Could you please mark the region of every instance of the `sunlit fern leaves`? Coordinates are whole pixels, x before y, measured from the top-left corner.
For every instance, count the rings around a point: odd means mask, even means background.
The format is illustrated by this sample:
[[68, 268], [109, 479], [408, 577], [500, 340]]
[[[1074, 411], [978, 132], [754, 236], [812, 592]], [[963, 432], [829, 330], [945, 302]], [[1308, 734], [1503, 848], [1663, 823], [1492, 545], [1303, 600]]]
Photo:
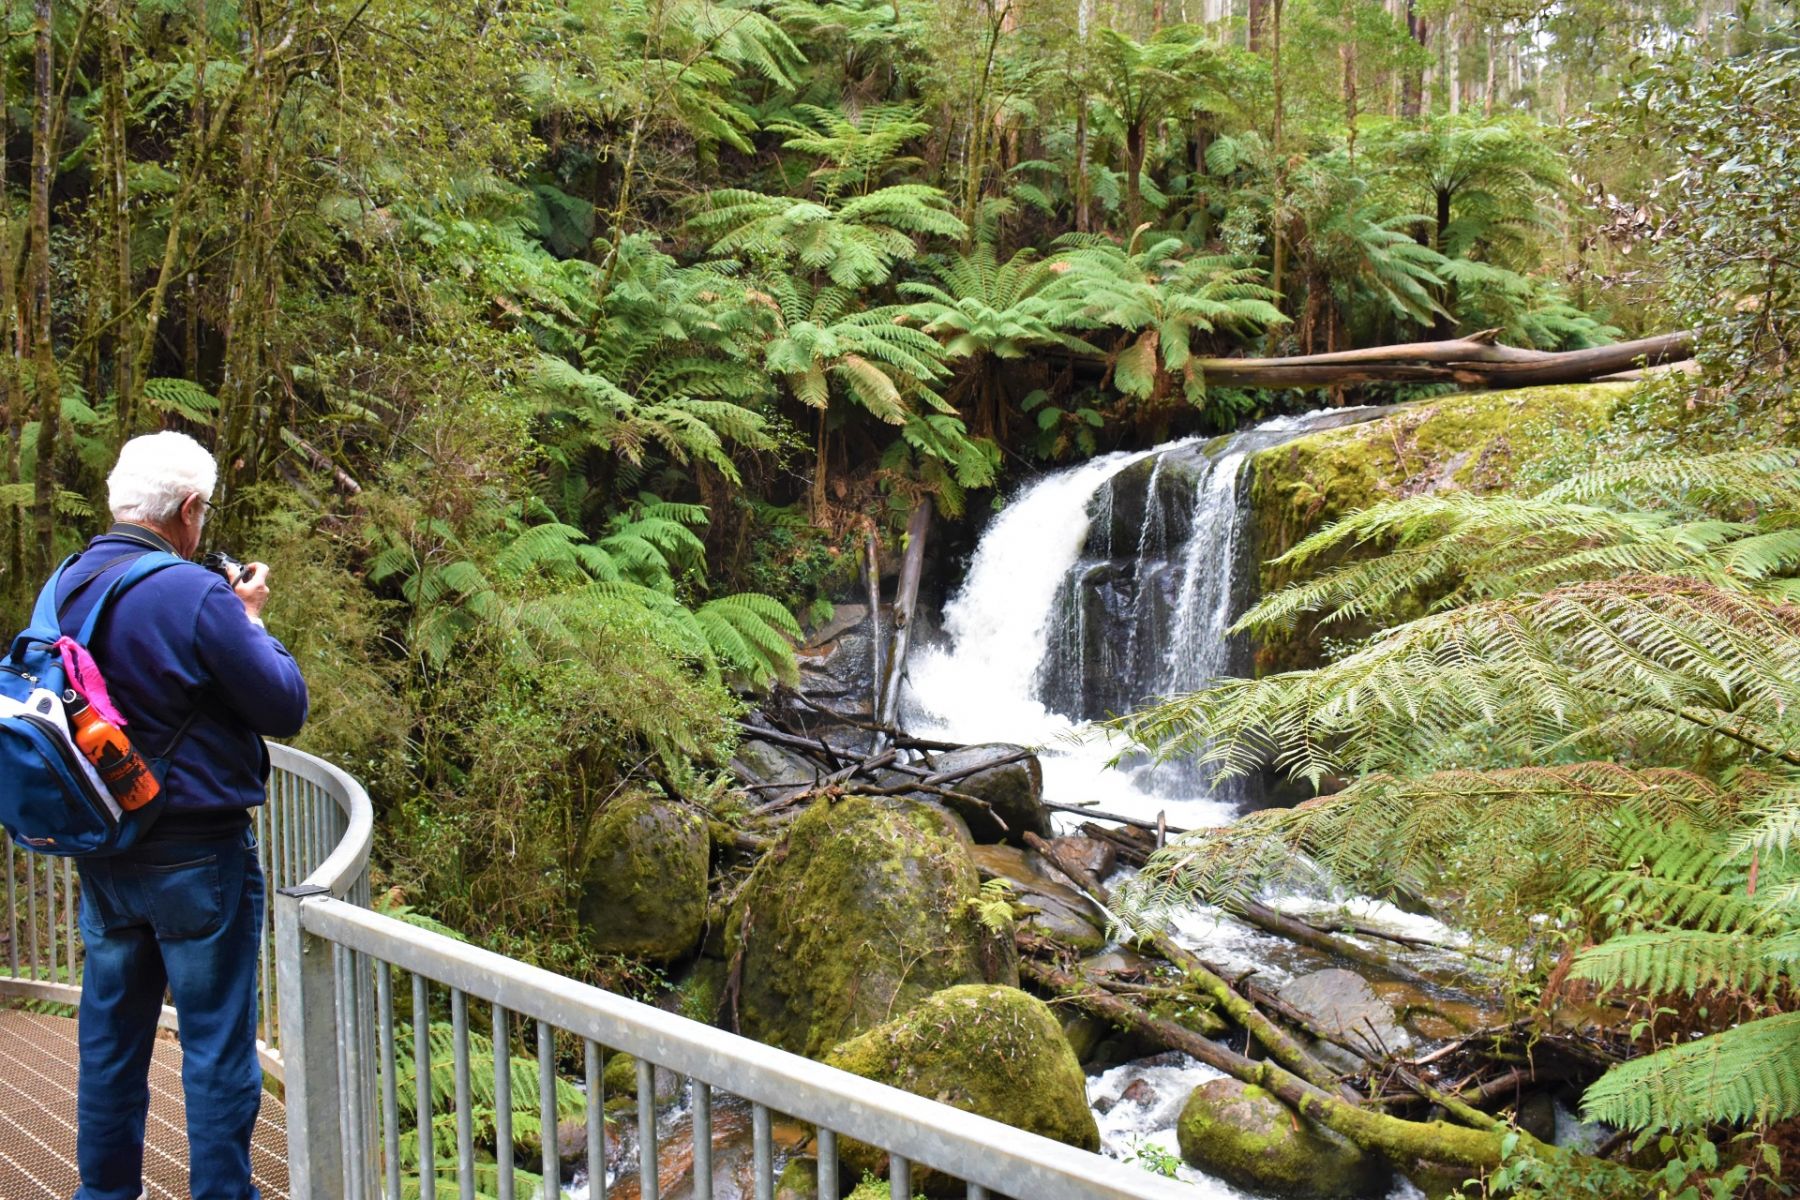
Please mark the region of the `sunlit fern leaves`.
[[923, 184], [896, 184], [836, 202], [768, 195], [744, 189], [717, 189], [700, 198], [688, 221], [691, 231], [709, 241], [714, 254], [735, 256], [774, 271], [794, 265], [824, 276], [839, 287], [853, 289], [884, 283], [898, 263], [914, 259], [919, 251], [918, 240], [927, 237], [961, 237], [965, 228], [940, 190]]
[[166, 416], [175, 416], [197, 425], [209, 425], [219, 410], [219, 402], [212, 394], [189, 380], [171, 377], [158, 377], [146, 380], [142, 386], [143, 396], [153, 410]]
[[1311, 781], [1346, 772], [1419, 769], [1477, 737], [1491, 761], [1524, 763], [1607, 749], [1625, 740], [1652, 764], [1681, 765], [1706, 752], [1800, 764], [1800, 727], [1794, 706], [1800, 699], [1800, 610], [1684, 578], [1640, 576], [1587, 583], [1471, 604], [1390, 629], [1353, 653], [1315, 670], [1231, 681], [1151, 706], [1119, 722], [1131, 737], [1166, 754], [1190, 754], [1239, 774], [1270, 764]]

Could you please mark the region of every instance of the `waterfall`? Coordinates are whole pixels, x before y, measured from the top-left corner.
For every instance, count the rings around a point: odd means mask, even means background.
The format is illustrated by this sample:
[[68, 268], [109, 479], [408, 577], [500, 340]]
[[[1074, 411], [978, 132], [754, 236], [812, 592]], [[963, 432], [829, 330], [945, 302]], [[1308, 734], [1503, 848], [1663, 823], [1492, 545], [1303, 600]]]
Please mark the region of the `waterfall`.
[[1205, 442], [1189, 438], [1142, 452], [1110, 454], [1040, 479], [1015, 496], [983, 535], [963, 584], [943, 613], [949, 645], [920, 651], [909, 671], [908, 725], [963, 742], [1007, 741], [1042, 747], [1047, 798], [1152, 818], [1162, 811], [1177, 826], [1213, 825], [1231, 819], [1243, 797], [1242, 781], [1216, 783], [1187, 763], [1108, 765], [1121, 748], [1083, 734], [1093, 721], [1132, 710], [1153, 697], [1191, 689], [1247, 669], [1246, 644], [1226, 632], [1249, 601], [1255, 580], [1244, 467], [1254, 452], [1308, 432], [1371, 417], [1381, 410], [1339, 409], [1267, 422], [1249, 431]]

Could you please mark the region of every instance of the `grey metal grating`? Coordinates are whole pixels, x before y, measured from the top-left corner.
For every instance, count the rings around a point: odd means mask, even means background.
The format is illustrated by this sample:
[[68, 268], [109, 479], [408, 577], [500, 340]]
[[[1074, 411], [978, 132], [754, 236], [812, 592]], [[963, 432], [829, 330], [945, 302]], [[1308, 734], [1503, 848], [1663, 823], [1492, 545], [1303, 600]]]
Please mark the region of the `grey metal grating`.
[[[0, 1008], [0, 1197], [9, 1200], [66, 1200], [79, 1185], [74, 1156], [77, 1059], [76, 1020]], [[185, 1123], [180, 1077], [181, 1053], [178, 1043], [166, 1034], [159, 1037], [150, 1069], [151, 1104], [146, 1127], [145, 1184], [149, 1200], [181, 1200], [188, 1195]], [[288, 1200], [287, 1140], [283, 1105], [266, 1091], [252, 1143], [252, 1172], [265, 1200]]]

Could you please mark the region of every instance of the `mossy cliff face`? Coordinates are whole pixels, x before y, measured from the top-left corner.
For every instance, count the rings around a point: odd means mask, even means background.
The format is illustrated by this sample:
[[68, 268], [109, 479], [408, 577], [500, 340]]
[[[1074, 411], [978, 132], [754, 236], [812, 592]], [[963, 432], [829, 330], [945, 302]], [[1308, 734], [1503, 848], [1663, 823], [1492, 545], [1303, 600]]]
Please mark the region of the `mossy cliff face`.
[[710, 840], [706, 824], [698, 814], [678, 803], [641, 795], [623, 797], [609, 804], [597, 820], [592, 850], [585, 870], [578, 914], [589, 942], [598, 952], [623, 954], [665, 962], [686, 956], [698, 944], [705, 921]]
[[796, 821], [786, 840], [760, 860], [732, 911], [726, 933], [726, 952], [737, 991], [727, 1005], [744, 1035], [816, 1058], [842, 1041], [902, 1013], [926, 995], [957, 984], [1018, 981], [1010, 929], [995, 935], [981, 926], [973, 911], [980, 884], [966, 832], [957, 818], [934, 806], [903, 799], [853, 796], [814, 805]]
[[[974, 985], [945, 989], [920, 1002], [902, 1016], [841, 1044], [826, 1060], [831, 1066], [1090, 1151], [1099, 1149], [1098, 1127], [1087, 1104], [1084, 1075], [1057, 1021], [1043, 1002], [1013, 987]], [[844, 1163], [854, 1171], [886, 1172], [885, 1154], [875, 1148], [846, 1138], [839, 1148]], [[953, 1182], [928, 1173], [921, 1185], [928, 1194], [942, 1191]]]
[[[1439, 398], [1403, 406], [1376, 420], [1310, 434], [1256, 454], [1250, 461], [1251, 521], [1263, 595], [1290, 583], [1288, 572], [1270, 563], [1317, 529], [1378, 502], [1455, 488], [1487, 493], [1513, 484], [1524, 469], [1551, 456], [1570, 441], [1580, 441], [1600, 431], [1618, 403], [1636, 385], [1617, 383], [1544, 387]], [[1259, 646], [1255, 669], [1262, 674], [1311, 665], [1319, 660], [1315, 635], [1273, 640]], [[1335, 631], [1341, 638], [1362, 632], [1345, 626]]]

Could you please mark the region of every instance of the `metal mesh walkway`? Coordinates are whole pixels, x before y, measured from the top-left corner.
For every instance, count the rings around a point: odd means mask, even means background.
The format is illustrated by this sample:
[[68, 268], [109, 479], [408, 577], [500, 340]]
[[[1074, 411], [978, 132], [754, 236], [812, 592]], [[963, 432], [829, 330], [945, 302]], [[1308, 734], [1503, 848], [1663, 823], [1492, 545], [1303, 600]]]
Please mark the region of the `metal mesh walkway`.
[[[75, 1158], [77, 1047], [75, 1019], [0, 1009], [0, 1198], [7, 1200], [69, 1200], [78, 1185]], [[159, 1037], [150, 1070], [151, 1101], [146, 1130], [145, 1183], [149, 1200], [181, 1200], [188, 1195], [185, 1120], [180, 1077], [181, 1047], [169, 1037]], [[287, 1139], [282, 1102], [265, 1092], [252, 1144], [253, 1173], [265, 1200], [288, 1200]]]

